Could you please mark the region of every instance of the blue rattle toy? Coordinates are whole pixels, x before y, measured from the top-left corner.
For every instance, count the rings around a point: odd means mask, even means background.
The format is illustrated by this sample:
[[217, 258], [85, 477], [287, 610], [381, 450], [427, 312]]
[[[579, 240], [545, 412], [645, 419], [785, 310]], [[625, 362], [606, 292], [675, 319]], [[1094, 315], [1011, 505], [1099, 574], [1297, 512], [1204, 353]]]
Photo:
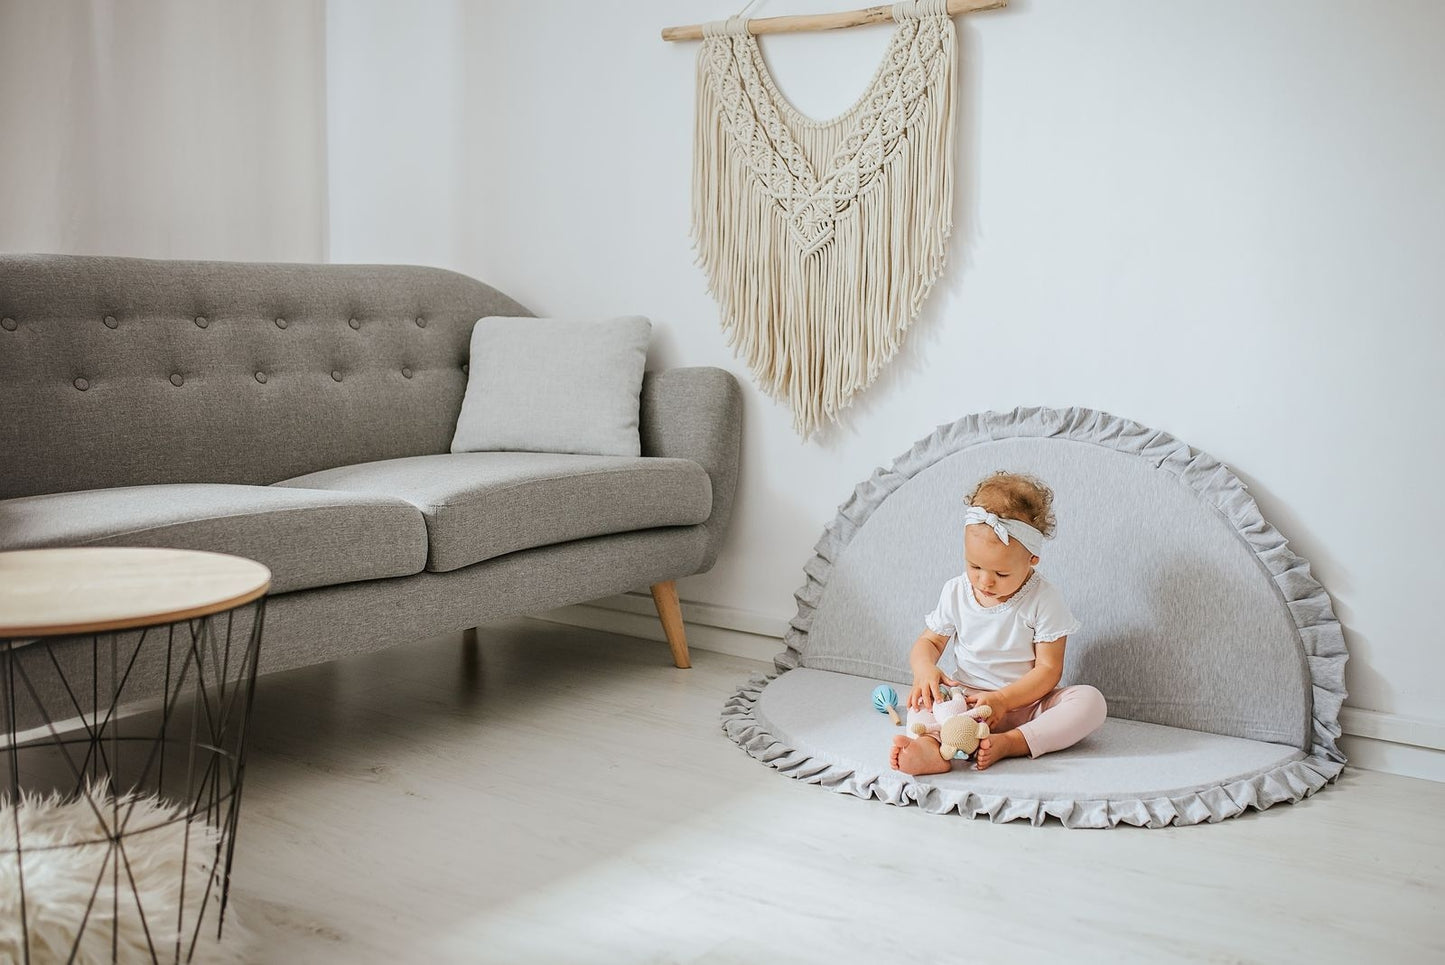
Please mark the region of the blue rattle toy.
[[898, 694], [893, 688], [887, 685], [880, 685], [872, 691], [872, 702], [875, 709], [880, 713], [887, 713], [892, 719], [893, 723], [897, 726], [902, 726], [903, 722], [897, 711], [896, 706], [898, 699]]

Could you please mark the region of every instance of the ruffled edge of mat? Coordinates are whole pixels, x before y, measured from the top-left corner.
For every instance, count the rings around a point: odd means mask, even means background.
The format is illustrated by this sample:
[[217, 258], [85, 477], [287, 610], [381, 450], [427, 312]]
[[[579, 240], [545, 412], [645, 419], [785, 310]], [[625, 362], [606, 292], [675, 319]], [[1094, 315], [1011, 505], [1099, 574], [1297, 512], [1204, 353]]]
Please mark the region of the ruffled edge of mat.
[[[974, 414], [941, 426], [885, 468], [877, 468], [870, 478], [859, 484], [814, 547], [815, 555], [804, 567], [805, 583], [794, 595], [799, 607], [783, 639], [787, 648], [774, 659], [780, 673], [799, 667], [816, 607], [836, 559], [883, 500], [917, 474], [946, 457], [977, 444], [1009, 438], [1058, 438], [1094, 444], [1148, 460], [1157, 469], [1175, 476], [1229, 521], [1271, 576], [1297, 628], [1312, 683], [1312, 745], [1304, 762], [1315, 762], [1309, 773], [1326, 764], [1343, 765], [1347, 759], [1336, 743], [1341, 734], [1338, 716], [1345, 697], [1344, 666], [1348, 656], [1342, 629], [1326, 590], [1311, 574], [1309, 564], [1290, 550], [1286, 539], [1264, 518], [1243, 483], [1223, 464], [1166, 433], [1105, 412], [1084, 408], [1021, 407], [1011, 411]], [[1337, 765], [1324, 781], [1332, 780], [1340, 772]]]
[[1340, 775], [1344, 762], [1312, 756], [1278, 765], [1240, 779], [1179, 794], [1152, 798], [1093, 800], [1042, 800], [945, 788], [899, 775], [896, 780], [860, 774], [855, 770], [824, 761], [793, 748], [769, 731], [754, 713], [762, 690], [779, 675], [753, 677], [724, 704], [722, 723], [725, 733], [751, 756], [793, 779], [897, 806], [916, 806], [931, 813], [958, 813], [968, 817], [986, 817], [995, 824], [1025, 819], [1037, 827], [1052, 816], [1069, 828], [1107, 828], [1122, 824], [1151, 828], [1216, 823], [1251, 809], [1262, 811], [1278, 803], [1294, 803], [1314, 793]]

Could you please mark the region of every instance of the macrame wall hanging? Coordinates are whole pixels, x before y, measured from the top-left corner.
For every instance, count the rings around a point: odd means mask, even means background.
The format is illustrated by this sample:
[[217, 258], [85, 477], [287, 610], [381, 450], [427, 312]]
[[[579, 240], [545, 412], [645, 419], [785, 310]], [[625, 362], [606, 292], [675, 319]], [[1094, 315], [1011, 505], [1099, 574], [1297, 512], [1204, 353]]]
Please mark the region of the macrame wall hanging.
[[[692, 214], [692, 234], [730, 345], [745, 359], [760, 387], [792, 408], [794, 428], [805, 438], [838, 415], [894, 355], [943, 266], [952, 222], [953, 93], [955, 40], [951, 14], [1004, 6], [1004, 0], [918, 0], [844, 14], [728, 21], [664, 30], [664, 39], [699, 38]], [[818, 122], [797, 112], [780, 93], [763, 60], [754, 34], [847, 26], [893, 20], [898, 24], [881, 64], [856, 104], [832, 121]]]

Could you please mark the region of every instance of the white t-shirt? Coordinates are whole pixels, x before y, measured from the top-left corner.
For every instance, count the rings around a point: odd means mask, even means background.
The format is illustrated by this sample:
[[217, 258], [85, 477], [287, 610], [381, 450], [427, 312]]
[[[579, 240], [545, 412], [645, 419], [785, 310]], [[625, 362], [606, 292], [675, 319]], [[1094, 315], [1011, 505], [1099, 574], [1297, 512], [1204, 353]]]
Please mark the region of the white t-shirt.
[[[951, 656], [956, 668], [951, 675], [965, 685], [984, 690], [996, 690], [1020, 679], [1035, 666], [1034, 643], [1056, 640], [1077, 631], [1081, 627], [1064, 600], [1060, 591], [1035, 570], [1020, 589], [1005, 602], [988, 608], [979, 604], [965, 574], [951, 579], [943, 587], [938, 605], [924, 620], [929, 631], [952, 638], [944, 656]], [[947, 659], [939, 661], [945, 673], [950, 673]]]

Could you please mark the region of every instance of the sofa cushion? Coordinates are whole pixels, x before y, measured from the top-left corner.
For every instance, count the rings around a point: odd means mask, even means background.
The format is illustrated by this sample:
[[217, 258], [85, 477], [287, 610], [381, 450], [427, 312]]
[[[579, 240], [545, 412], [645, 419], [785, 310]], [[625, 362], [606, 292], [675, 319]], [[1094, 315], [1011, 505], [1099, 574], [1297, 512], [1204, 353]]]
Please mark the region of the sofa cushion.
[[651, 323], [639, 315], [594, 322], [555, 319], [488, 317], [480, 319], [472, 330], [469, 379], [451, 446], [451, 452], [522, 451], [627, 456], [640, 456], [639, 403]]
[[63, 546], [96, 545], [172, 547], [229, 553], [257, 560], [272, 569], [272, 594], [320, 586], [415, 574], [423, 569], [426, 558], [426, 529], [417, 508], [402, 499], [369, 494], [224, 484], [164, 484], [39, 495], [0, 500], [0, 550]]
[[577, 539], [650, 528], [702, 523], [711, 515], [711, 480], [700, 465], [686, 459], [580, 455], [524, 452], [479, 452], [418, 456], [337, 468], [288, 479], [274, 485], [399, 496], [418, 507], [426, 521], [429, 551], [427, 570], [447, 571], [520, 550]]

